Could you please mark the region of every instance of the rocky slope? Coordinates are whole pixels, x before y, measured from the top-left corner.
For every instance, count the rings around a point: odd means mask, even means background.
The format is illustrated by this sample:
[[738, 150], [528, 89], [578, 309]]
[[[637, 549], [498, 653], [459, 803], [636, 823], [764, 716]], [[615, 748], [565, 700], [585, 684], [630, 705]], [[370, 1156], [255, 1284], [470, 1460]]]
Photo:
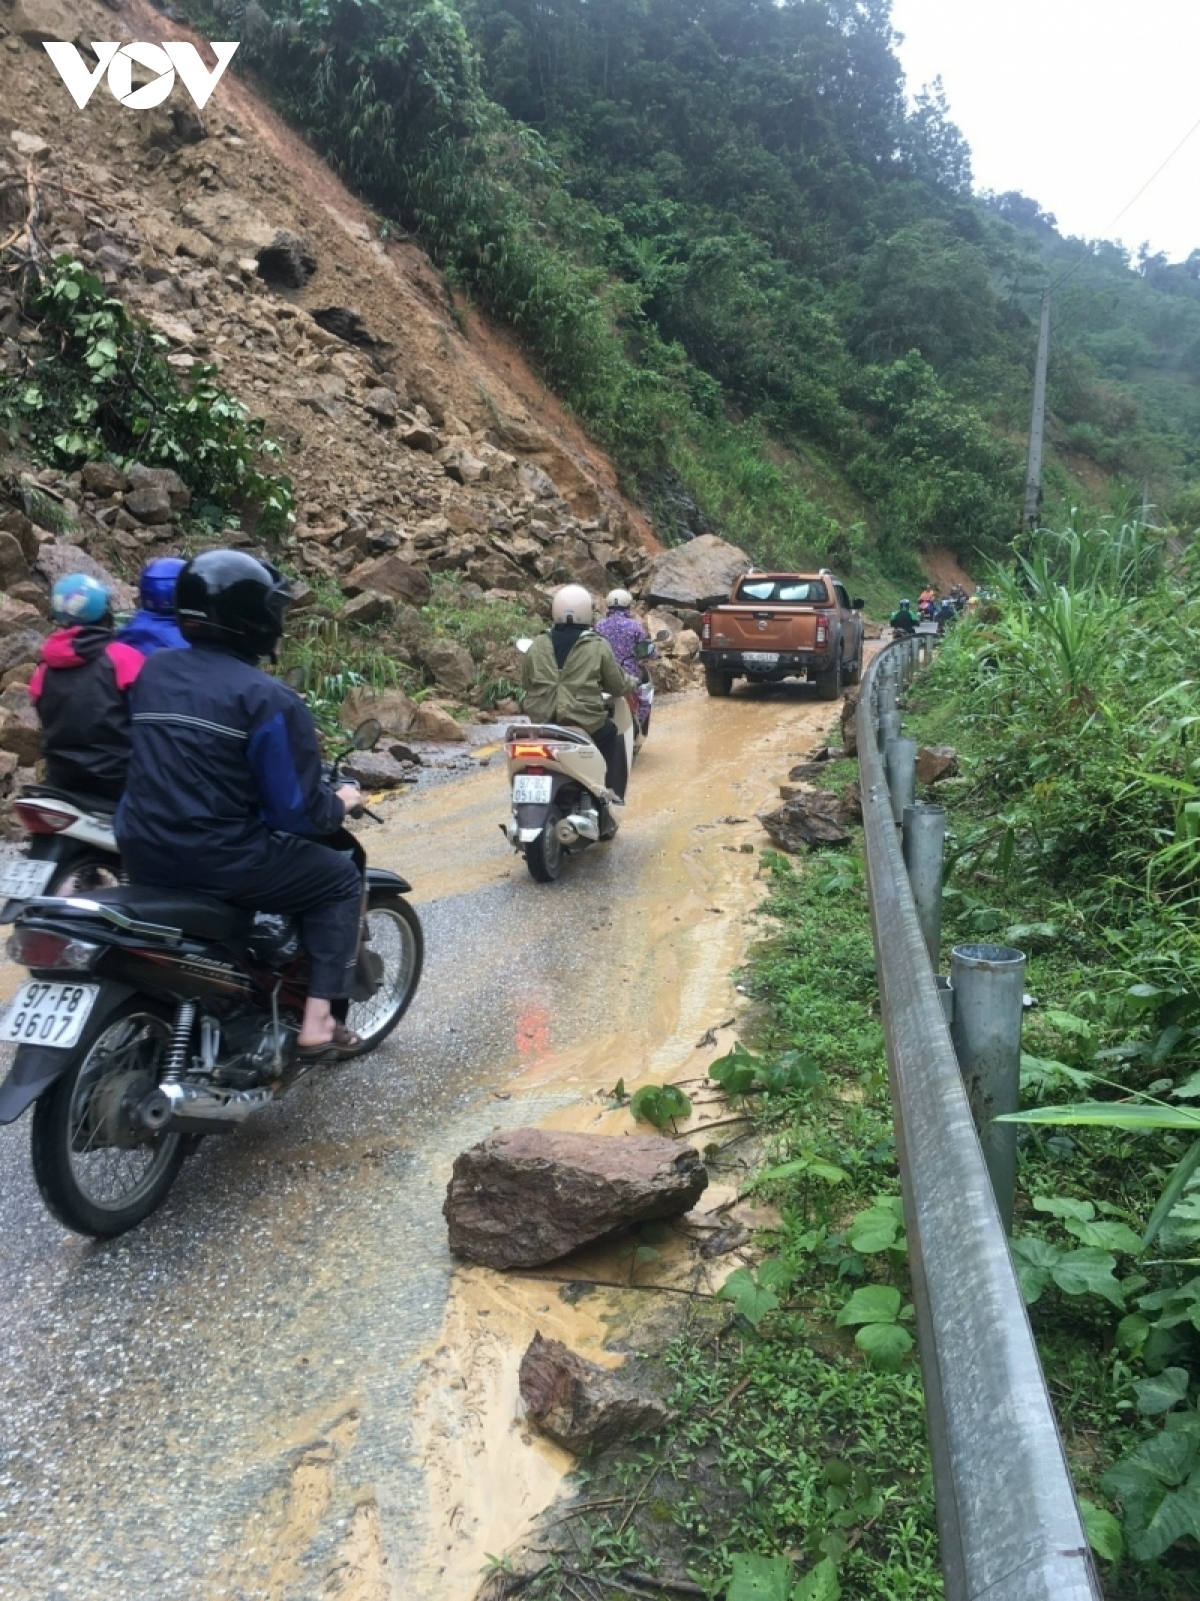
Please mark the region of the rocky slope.
[[[166, 338], [169, 363], [183, 375], [198, 361], [216, 363], [221, 384], [267, 424], [297, 491], [295, 531], [269, 550], [298, 574], [299, 606], [335, 616], [352, 639], [358, 629], [452, 699], [478, 698], [485, 665], [419, 618], [439, 575], [452, 575], [455, 605], [513, 601], [544, 615], [549, 591], [560, 581], [581, 581], [598, 593], [620, 583], [640, 591], [655, 547], [646, 521], [621, 497], [610, 465], [572, 425], [506, 340], [457, 307], [443, 279], [411, 241], [386, 237], [374, 218], [244, 83], [227, 74], [201, 117], [180, 86], [160, 109], [135, 113], [117, 104], [102, 82], [84, 111], [76, 110], [40, 44], [45, 39], [74, 40], [89, 64], [92, 37], [154, 40], [196, 37], [137, 0], [102, 7], [91, 0], [0, 0], [0, 243], [12, 261], [70, 253], [102, 277], [109, 292]], [[195, 546], [187, 488], [171, 473], [92, 462], [79, 473], [38, 469], [17, 441], [0, 466], [0, 674], [1, 748], [28, 762], [31, 732], [22, 699], [54, 576], [90, 562], [128, 581], [146, 558]], [[7, 374], [19, 377], [44, 346], [0, 281], [0, 347]], [[252, 517], [234, 538], [257, 550]]]

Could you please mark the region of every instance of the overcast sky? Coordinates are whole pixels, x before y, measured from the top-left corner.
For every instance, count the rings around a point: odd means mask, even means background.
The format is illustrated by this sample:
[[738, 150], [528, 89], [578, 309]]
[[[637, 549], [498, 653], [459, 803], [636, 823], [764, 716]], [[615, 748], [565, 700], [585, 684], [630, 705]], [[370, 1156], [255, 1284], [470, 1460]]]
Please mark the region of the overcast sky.
[[1200, 246], [1200, 129], [1120, 221], [1113, 220], [1200, 117], [1200, 0], [893, 0], [893, 26], [906, 37], [899, 52], [911, 93], [941, 75], [953, 118], [970, 143], [977, 188], [1023, 191], [1056, 215], [1063, 233], [1119, 239], [1135, 249], [1144, 239], [1176, 261]]

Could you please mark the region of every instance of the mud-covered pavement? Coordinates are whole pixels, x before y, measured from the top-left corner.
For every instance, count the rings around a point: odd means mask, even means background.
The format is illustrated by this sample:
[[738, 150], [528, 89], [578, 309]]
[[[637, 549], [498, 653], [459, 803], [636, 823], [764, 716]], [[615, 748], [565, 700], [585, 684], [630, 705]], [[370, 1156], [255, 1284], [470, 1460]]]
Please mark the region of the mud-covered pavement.
[[[569, 1307], [544, 1284], [454, 1268], [439, 1207], [455, 1153], [497, 1127], [539, 1121], [618, 1132], [632, 1125], [595, 1095], [615, 1082], [687, 1075], [708, 1060], [696, 1041], [736, 1010], [732, 972], [746, 944], [764, 836], [754, 820], [794, 756], [812, 746], [837, 713], [803, 686], [718, 702], [698, 696], [659, 704], [650, 740], [633, 776], [628, 820], [616, 842], [569, 861], [559, 885], [536, 886], [499, 833], [507, 799], [501, 757], [461, 781], [404, 798], [366, 841], [374, 861], [412, 879], [428, 939], [423, 987], [406, 1021], [372, 1059], [315, 1077], [235, 1135], [203, 1143], [162, 1211], [134, 1234], [100, 1247], [66, 1234], [42, 1210], [29, 1169], [25, 1121], [0, 1133], [0, 1597], [3, 1601], [233, 1598], [468, 1601], [486, 1553], [501, 1551], [552, 1497], [569, 1457], [526, 1433], [516, 1416], [516, 1362], [536, 1326], [598, 1356], [605, 1329], [585, 1302]], [[18, 976], [10, 967], [0, 977], [6, 995]]]

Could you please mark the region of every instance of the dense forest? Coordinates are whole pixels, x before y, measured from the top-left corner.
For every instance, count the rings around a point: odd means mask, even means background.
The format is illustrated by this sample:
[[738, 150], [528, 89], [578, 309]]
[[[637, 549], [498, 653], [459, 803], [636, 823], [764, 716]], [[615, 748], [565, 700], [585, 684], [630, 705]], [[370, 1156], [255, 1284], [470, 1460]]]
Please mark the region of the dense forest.
[[[1105, 242], [1066, 239], [1033, 199], [974, 193], [969, 152], [937, 84], [909, 93], [896, 54], [887, 0], [340, 0], [252, 0], [241, 14], [245, 63], [391, 228], [415, 233], [469, 299], [514, 328], [549, 383], [607, 447], [667, 539], [710, 528], [748, 544], [759, 557], [830, 558], [852, 573], [911, 573], [917, 549], [945, 543], [965, 557], [1001, 549], [1017, 528], [1040, 291], [1055, 287], [1047, 516], [1074, 505], [1117, 512], [1147, 496], [1165, 522], [1200, 524], [1200, 251], [1181, 266]], [[230, 0], [191, 0], [207, 22]]]

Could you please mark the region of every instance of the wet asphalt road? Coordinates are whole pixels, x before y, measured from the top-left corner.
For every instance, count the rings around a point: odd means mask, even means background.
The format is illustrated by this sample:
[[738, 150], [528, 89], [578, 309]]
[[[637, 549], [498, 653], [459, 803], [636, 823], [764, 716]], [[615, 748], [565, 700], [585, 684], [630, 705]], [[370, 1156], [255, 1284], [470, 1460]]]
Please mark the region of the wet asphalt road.
[[535, 1121], [622, 1075], [627, 1081], [676, 1068], [714, 1017], [729, 1015], [758, 859], [740, 845], [766, 843], [752, 816], [833, 712], [802, 688], [714, 703], [698, 696], [659, 706], [651, 741], [632, 778], [630, 816], [616, 843], [570, 861], [559, 885], [535, 886], [498, 831], [507, 804], [501, 761], [457, 783], [388, 804], [388, 827], [365, 837], [374, 861], [412, 877], [428, 944], [419, 998], [393, 1038], [365, 1062], [313, 1076], [282, 1103], [191, 1157], [163, 1211], [123, 1239], [98, 1246], [68, 1235], [42, 1210], [29, 1169], [25, 1121], [0, 1133], [0, 1601], [234, 1598], [467, 1601], [470, 1589], [447, 1588], [419, 1566], [433, 1516], [411, 1422], [424, 1358], [441, 1333], [453, 1270], [439, 1210], [454, 1153], [497, 1127]]

